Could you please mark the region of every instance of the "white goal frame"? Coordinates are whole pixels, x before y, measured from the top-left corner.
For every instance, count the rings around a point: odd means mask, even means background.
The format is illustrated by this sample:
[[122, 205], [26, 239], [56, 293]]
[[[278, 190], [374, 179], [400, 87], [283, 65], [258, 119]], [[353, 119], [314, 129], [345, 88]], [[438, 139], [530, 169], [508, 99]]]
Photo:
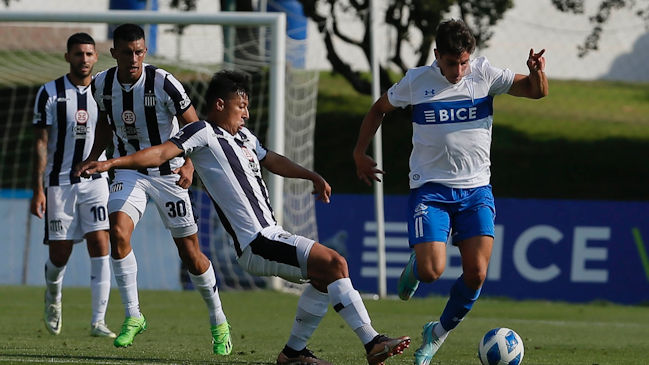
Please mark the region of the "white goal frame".
[[[266, 26], [270, 28], [271, 40], [270, 54], [269, 107], [268, 148], [275, 152], [283, 155], [285, 151], [284, 131], [285, 111], [283, 106], [285, 98], [286, 56], [286, 15], [282, 13], [230, 12], [222, 12], [211, 14], [183, 13], [162, 13], [155, 11], [123, 10], [112, 10], [108, 12], [64, 12], [24, 11], [8, 11], [0, 12], [0, 22], [15, 22], [106, 23], [113, 24], [126, 23], [149, 24], [186, 24], [219, 25], [234, 26], [238, 25], [259, 26]], [[273, 206], [278, 207], [274, 212], [278, 224], [282, 224], [283, 218], [283, 180], [279, 175], [269, 174], [268, 179], [269, 196]]]

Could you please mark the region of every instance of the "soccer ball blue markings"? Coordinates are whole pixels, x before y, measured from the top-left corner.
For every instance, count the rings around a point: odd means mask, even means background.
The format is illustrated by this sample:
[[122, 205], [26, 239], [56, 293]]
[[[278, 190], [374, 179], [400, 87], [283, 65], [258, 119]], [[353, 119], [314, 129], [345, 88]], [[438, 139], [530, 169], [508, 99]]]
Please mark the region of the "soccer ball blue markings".
[[524, 354], [524, 346], [521, 338], [516, 332], [508, 328], [495, 328], [487, 332], [479, 343], [478, 352], [478, 357], [483, 365], [521, 365]]

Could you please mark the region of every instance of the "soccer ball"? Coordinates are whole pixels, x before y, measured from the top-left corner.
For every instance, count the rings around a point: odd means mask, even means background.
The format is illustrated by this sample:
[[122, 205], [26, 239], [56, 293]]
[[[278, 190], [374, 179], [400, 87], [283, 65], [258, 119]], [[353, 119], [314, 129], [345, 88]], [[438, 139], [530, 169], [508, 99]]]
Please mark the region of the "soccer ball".
[[487, 332], [479, 343], [478, 353], [478, 357], [483, 365], [518, 365], [522, 363], [524, 352], [524, 346], [521, 338], [516, 332], [508, 328], [496, 328]]

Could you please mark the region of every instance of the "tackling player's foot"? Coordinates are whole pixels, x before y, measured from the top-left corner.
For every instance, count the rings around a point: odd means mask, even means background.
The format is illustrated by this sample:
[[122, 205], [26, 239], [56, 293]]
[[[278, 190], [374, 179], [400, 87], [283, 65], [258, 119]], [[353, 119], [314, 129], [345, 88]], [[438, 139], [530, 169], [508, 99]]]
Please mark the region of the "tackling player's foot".
[[332, 365], [332, 364], [324, 360], [317, 358], [313, 353], [313, 352], [306, 348], [300, 351], [291, 350], [287, 345], [278, 356], [276, 363], [278, 365]]
[[441, 339], [435, 334], [434, 330], [435, 326], [439, 326], [441, 324], [438, 322], [429, 322], [424, 325], [422, 334], [423, 342], [420, 348], [415, 351], [414, 358], [414, 365], [428, 365], [445, 340], [445, 336]]
[[92, 324], [90, 334], [94, 337], [104, 337], [115, 338], [117, 337], [115, 333], [114, 333], [108, 328], [103, 320], [101, 320], [97, 322]]
[[416, 256], [414, 251], [413, 251], [406, 266], [404, 268], [400, 276], [398, 284], [398, 294], [400, 298], [405, 301], [409, 300], [414, 294], [419, 284], [419, 280], [416, 279], [414, 272], [414, 266], [416, 262]]
[[232, 350], [232, 345], [230, 331], [230, 327], [226, 320], [224, 323], [211, 327], [212, 338], [213, 348], [213, 352], [218, 355], [229, 355]]
[[140, 317], [127, 317], [124, 322], [121, 329], [120, 333], [114, 341], [114, 347], [126, 347], [132, 344], [135, 336], [140, 333], [146, 330], [147, 323], [143, 315]]
[[48, 296], [46, 294], [45, 296], [44, 321], [46, 329], [53, 335], [57, 335], [61, 333], [62, 319], [62, 302], [55, 303], [48, 300]]
[[367, 356], [367, 360], [370, 365], [375, 365], [382, 364], [387, 358], [397, 354], [401, 354], [405, 349], [409, 347], [411, 340], [408, 336], [404, 336], [397, 338], [392, 338], [379, 334], [366, 345]]

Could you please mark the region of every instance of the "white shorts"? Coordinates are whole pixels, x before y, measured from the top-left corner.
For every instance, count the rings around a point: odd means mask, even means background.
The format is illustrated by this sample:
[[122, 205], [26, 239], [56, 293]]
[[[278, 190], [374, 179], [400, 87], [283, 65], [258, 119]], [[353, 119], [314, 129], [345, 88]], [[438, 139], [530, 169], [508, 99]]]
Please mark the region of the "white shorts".
[[[110, 214], [117, 211], [121, 211], [129, 215], [135, 226], [145, 211], [148, 199], [153, 201], [166, 228], [170, 230], [174, 237], [185, 237], [197, 232], [198, 229], [193, 211], [192, 204], [188, 190], [176, 185], [180, 175], [174, 174], [162, 176], [149, 176], [133, 170], [116, 170], [114, 180], [110, 187], [108, 209]], [[183, 234], [174, 234], [181, 231]]]
[[305, 237], [289, 233], [280, 226], [271, 226], [263, 229], [255, 239], [243, 250], [242, 254], [238, 259], [238, 263], [248, 272], [257, 276], [277, 276], [289, 281], [297, 283], [302, 283], [308, 281], [307, 274], [307, 260], [311, 249], [315, 241]]
[[44, 244], [48, 241], [67, 240], [73, 240], [78, 241], [82, 240], [86, 233], [109, 229], [109, 223], [107, 210], [108, 192], [108, 183], [106, 177], [94, 180], [83, 181], [74, 184], [48, 187], [46, 188], [45, 237]]

